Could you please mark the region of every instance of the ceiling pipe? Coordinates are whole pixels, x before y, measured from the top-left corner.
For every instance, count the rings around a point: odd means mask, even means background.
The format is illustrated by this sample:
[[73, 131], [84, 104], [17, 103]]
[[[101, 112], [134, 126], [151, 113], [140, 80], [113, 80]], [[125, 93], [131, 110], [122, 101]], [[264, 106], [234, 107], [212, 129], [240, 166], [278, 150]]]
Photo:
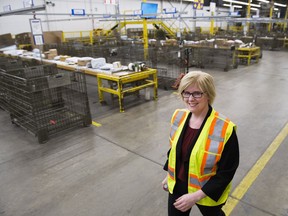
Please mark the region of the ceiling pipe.
[[21, 15], [32, 12], [45, 10], [46, 8], [45, 4], [40, 6], [32, 6], [28, 8], [26, 8], [14, 10], [3, 12], [0, 13], [0, 17], [2, 16], [17, 15]]

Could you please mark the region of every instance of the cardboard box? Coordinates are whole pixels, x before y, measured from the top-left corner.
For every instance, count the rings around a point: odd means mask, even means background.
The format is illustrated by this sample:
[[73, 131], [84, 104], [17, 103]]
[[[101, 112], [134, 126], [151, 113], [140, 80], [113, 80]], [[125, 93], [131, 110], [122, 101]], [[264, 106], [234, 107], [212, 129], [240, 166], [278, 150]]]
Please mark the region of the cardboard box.
[[87, 64], [91, 64], [91, 60], [94, 58], [88, 57], [81, 57], [83, 58], [79, 58], [77, 62], [77, 65], [80, 66], [87, 66]]
[[86, 66], [87, 64], [91, 62], [91, 60], [78, 60], [77, 65], [80, 66]]
[[45, 58], [49, 60], [53, 60], [57, 55], [58, 57], [57, 49], [49, 49], [49, 51], [44, 52], [45, 56]]
[[44, 43], [47, 44], [53, 44], [62, 43], [63, 40], [62, 39], [63, 32], [61, 31], [52, 31], [48, 32], [43, 32]]
[[88, 57], [84, 58], [86, 57], [82, 58], [79, 58], [77, 64], [79, 66], [87, 66], [87, 64], [91, 63], [92, 58]]
[[58, 54], [57, 49], [49, 49], [49, 53], [57, 56]]
[[0, 35], [0, 47], [5, 47], [15, 45], [15, 40], [13, 39], [11, 34], [9, 33], [10, 34], [6, 34]]
[[[44, 45], [45, 44], [51, 44], [60, 43], [63, 41], [62, 38], [63, 32], [61, 31], [51, 31], [47, 32], [43, 32]], [[33, 35], [29, 32], [25, 32], [23, 33], [22, 33], [15, 35], [15, 40], [18, 45], [21, 44], [31, 44], [33, 48], [36, 48], [36, 46], [34, 42]]]
[[30, 36], [33, 35], [29, 32], [26, 32], [22, 33], [15, 35], [15, 42], [18, 44], [16, 45], [25, 44], [34, 44], [33, 37]]
[[47, 56], [47, 59], [50, 60], [54, 60], [54, 59], [57, 55], [49, 53]]
[[67, 58], [70, 58], [72, 56], [64, 55], [60, 55], [60, 61], [65, 62]]

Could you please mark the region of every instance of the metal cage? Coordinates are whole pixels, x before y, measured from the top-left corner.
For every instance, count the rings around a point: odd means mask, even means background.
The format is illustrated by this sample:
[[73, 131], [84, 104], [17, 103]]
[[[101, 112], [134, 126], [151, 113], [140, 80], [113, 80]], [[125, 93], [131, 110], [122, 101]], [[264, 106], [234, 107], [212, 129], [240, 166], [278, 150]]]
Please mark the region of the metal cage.
[[58, 70], [56, 65], [41, 65], [41, 66], [13, 69], [15, 70], [0, 71], [0, 81], [2, 96], [2, 105], [9, 111], [12, 123], [19, 125], [38, 137], [39, 143], [45, 143], [48, 139], [49, 135], [77, 126], [88, 126], [92, 123], [89, 105], [85, 77], [84, 73], [78, 72], [70, 72]]

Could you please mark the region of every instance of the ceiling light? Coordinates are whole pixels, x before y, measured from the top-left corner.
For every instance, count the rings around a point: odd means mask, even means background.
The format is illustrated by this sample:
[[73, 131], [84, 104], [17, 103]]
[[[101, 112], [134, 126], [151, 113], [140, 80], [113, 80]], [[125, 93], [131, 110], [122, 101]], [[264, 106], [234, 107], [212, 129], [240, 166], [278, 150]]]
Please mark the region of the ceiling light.
[[271, 3], [267, 0], [258, 0], [256, 1], [267, 3]]
[[223, 4], [223, 6], [230, 7], [232, 7], [232, 5], [228, 4]]
[[[222, 0], [225, 2], [230, 2], [242, 5], [248, 5], [248, 3], [234, 0]], [[254, 4], [250, 4], [250, 6], [256, 7], [260, 7], [260, 5]]]
[[238, 5], [233, 5], [227, 4], [223, 4], [223, 6], [231, 7], [236, 8], [242, 8], [242, 6]]
[[275, 3], [273, 4], [280, 7], [286, 7], [286, 5], [285, 4]]

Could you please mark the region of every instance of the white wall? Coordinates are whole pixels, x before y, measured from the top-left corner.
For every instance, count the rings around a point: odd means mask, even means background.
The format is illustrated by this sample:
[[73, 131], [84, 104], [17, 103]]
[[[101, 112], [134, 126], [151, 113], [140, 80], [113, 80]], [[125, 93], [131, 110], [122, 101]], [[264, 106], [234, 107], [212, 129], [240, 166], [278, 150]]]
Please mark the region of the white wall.
[[[47, 0], [55, 3], [54, 7], [50, 5], [46, 5], [46, 11], [42, 11], [36, 12], [36, 18], [40, 18], [42, 21], [42, 25], [43, 31], [55, 31], [60, 30], [65, 32], [76, 31], [89, 31], [93, 29], [100, 28], [108, 29], [116, 22], [99, 21], [105, 19], [99, 14], [115, 14], [117, 8], [113, 5], [107, 5], [103, 3], [103, 0]], [[28, 15], [13, 15], [0, 17], [0, 34], [12, 33], [13, 35], [24, 32], [30, 32], [29, 19], [33, 18], [32, 14]], [[132, 13], [132, 10], [137, 10], [141, 8], [141, 0], [120, 0], [119, 8], [120, 14], [128, 13]], [[174, 28], [181, 27], [182, 31], [184, 27], [191, 30], [194, 22], [192, 19], [186, 19], [183, 21], [172, 19], [164, 21], [170, 26]], [[0, 0], [0, 12], [3, 12], [3, 7], [7, 5], [11, 5], [12, 10], [20, 9], [23, 8], [23, 0]], [[181, 7], [179, 3], [157, 0], [159, 1], [146, 1], [153, 3], [158, 3], [158, 10], [160, 14], [161, 9], [175, 7], [179, 10]], [[87, 14], [92, 14], [99, 17], [92, 20], [92, 17], [84, 16], [71, 16], [71, 9], [84, 9]], [[186, 7], [187, 3], [183, 2], [182, 7], [182, 11], [185, 7], [186, 14], [181, 16], [193, 16], [192, 4]], [[205, 10], [197, 10], [197, 16], [208, 16], [211, 14]], [[210, 21], [206, 22], [197, 22], [196, 26], [206, 27], [207, 29], [210, 25]], [[34, 6], [43, 5], [47, 1], [41, 0], [34, 0]], [[216, 26], [220, 26], [220, 24], [216, 22]], [[226, 15], [225, 13], [219, 15]], [[44, 15], [38, 15], [42, 13]], [[136, 25], [131, 27], [137, 27]], [[76, 20], [81, 19], [83, 20]]]

